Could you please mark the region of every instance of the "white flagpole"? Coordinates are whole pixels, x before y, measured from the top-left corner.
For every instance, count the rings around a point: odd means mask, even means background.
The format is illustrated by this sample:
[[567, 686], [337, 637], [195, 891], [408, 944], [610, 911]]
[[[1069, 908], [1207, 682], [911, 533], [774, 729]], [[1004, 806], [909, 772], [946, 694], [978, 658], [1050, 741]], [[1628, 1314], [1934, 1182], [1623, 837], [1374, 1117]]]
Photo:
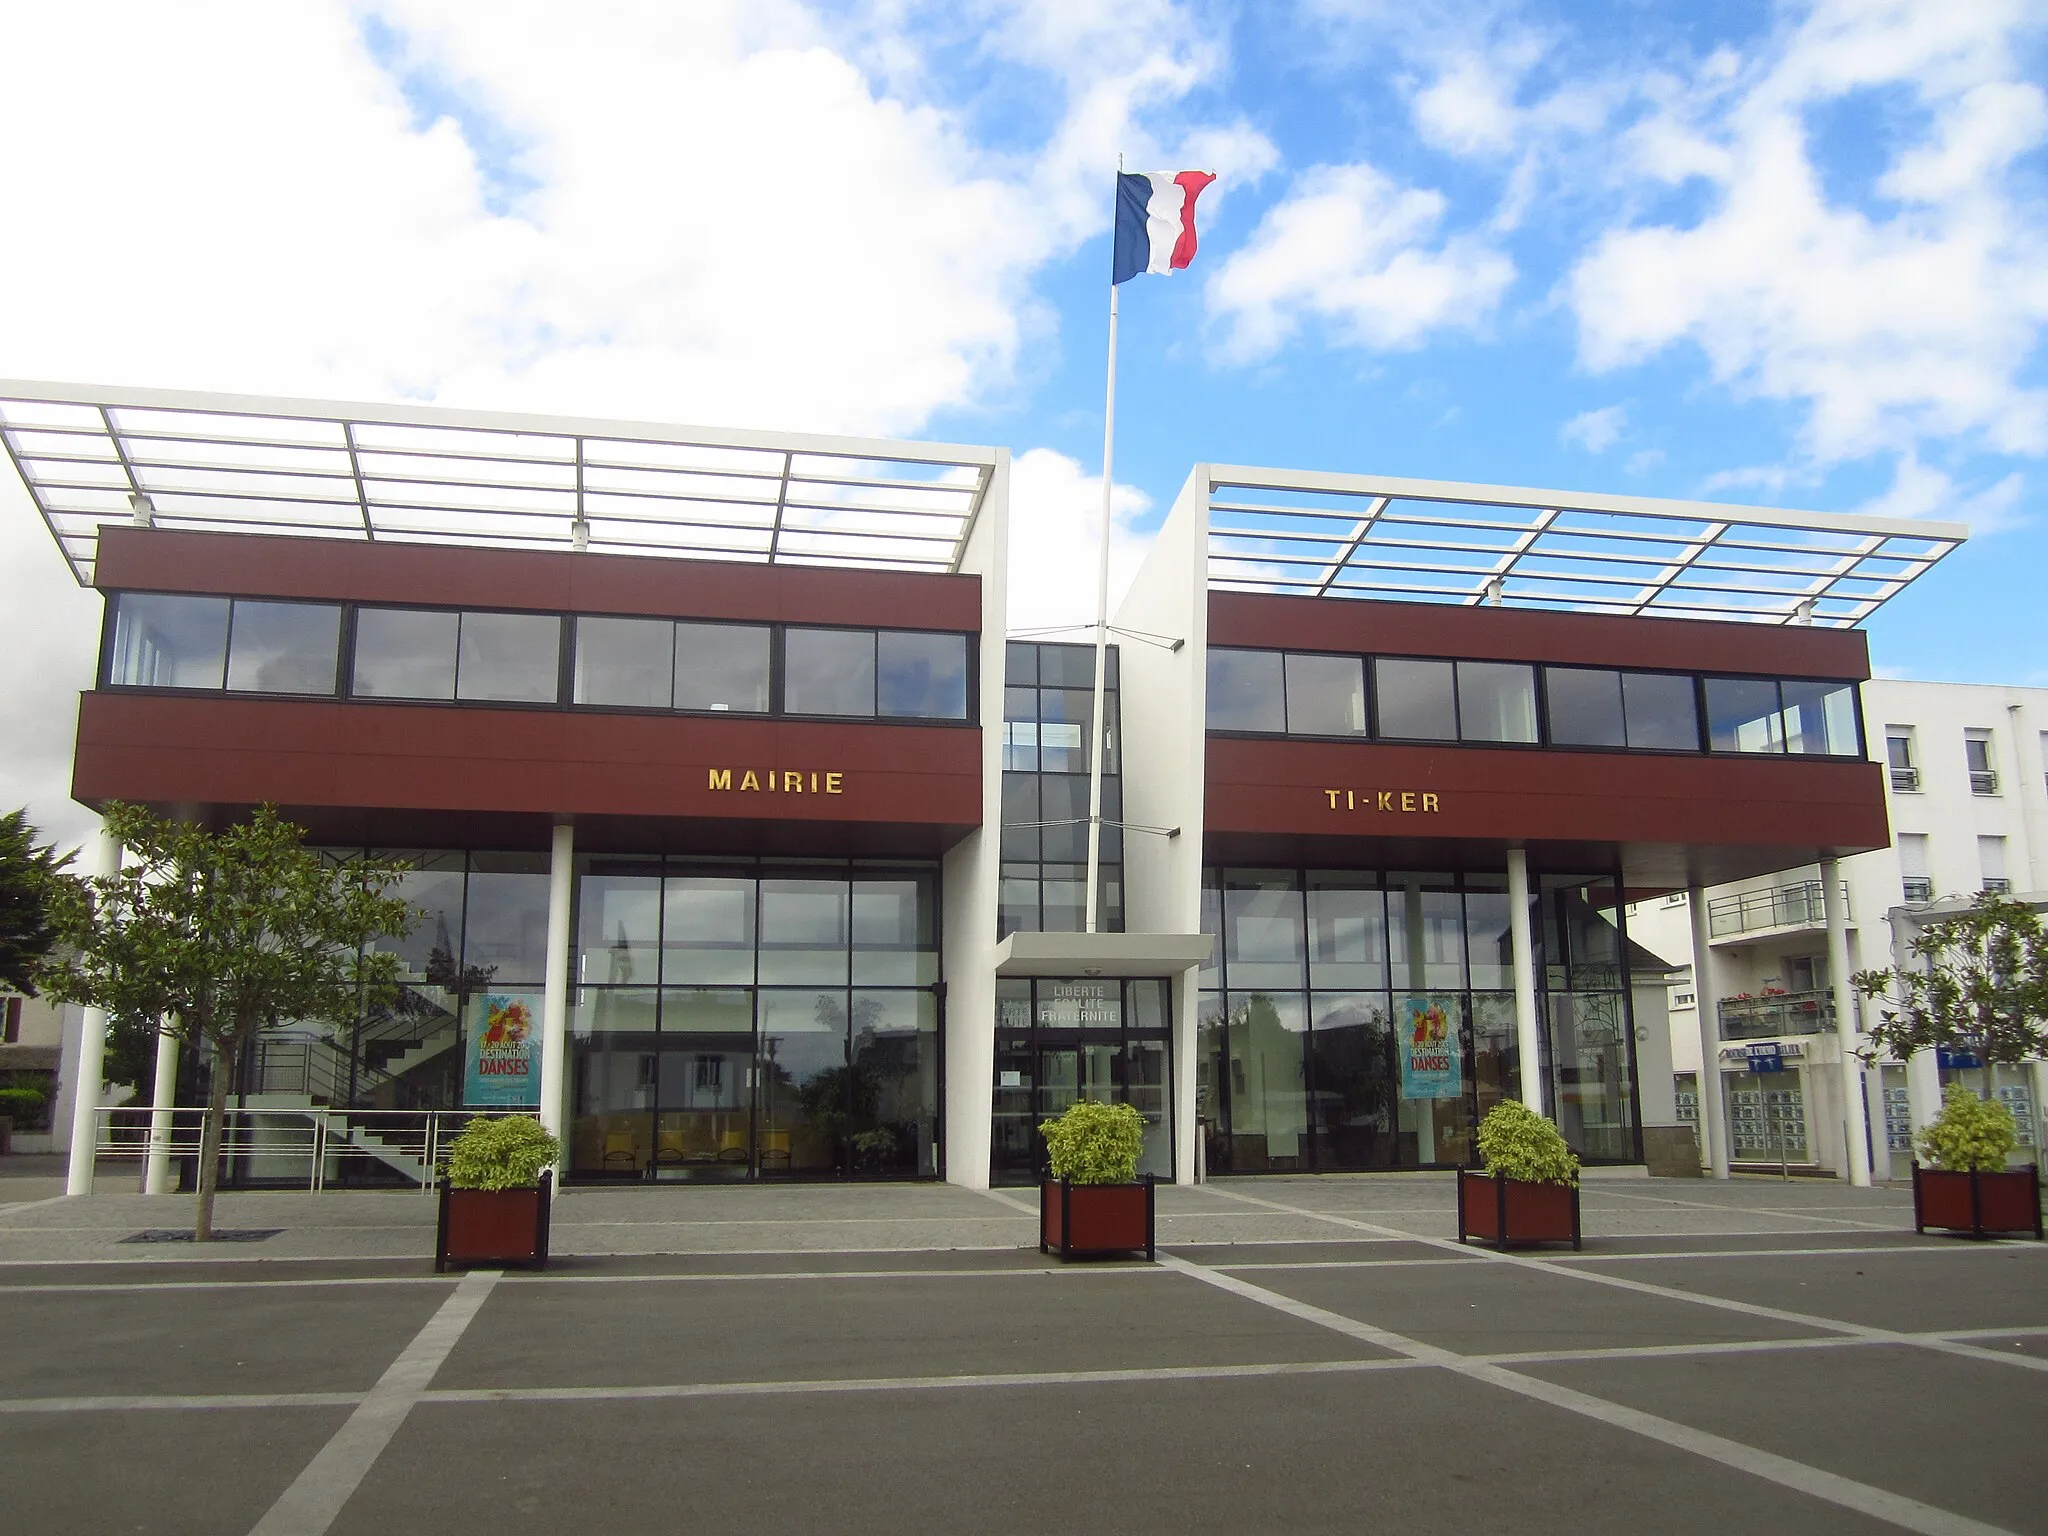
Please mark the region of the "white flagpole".
[[1118, 313], [1118, 286], [1112, 281], [1110, 293], [1108, 359], [1102, 485], [1102, 521], [1098, 553], [1098, 597], [1095, 630], [1096, 648], [1091, 726], [1093, 739], [1089, 747], [1090, 778], [1086, 884], [1085, 932], [1098, 932], [1099, 908], [1099, 879], [1102, 821], [1101, 812], [1105, 724], [1107, 613], [1112, 507]]

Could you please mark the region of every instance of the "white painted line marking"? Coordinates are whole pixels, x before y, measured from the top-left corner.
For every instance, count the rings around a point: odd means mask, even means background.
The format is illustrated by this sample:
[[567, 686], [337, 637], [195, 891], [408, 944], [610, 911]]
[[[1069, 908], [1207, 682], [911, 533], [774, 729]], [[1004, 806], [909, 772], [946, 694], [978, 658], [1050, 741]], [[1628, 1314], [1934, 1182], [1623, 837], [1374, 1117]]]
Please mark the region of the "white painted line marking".
[[387, 1369], [352, 1414], [251, 1531], [253, 1536], [323, 1536], [396, 1432], [501, 1278], [497, 1271], [473, 1271], [465, 1275], [449, 1297]]
[[0, 1414], [154, 1411], [183, 1411], [355, 1406], [363, 1401], [364, 1392], [304, 1392], [300, 1393], [153, 1396], [111, 1395], [0, 1400]]
[[1516, 1394], [1619, 1428], [1814, 1497], [1928, 1536], [2006, 1536], [1997, 1527], [1735, 1441], [1492, 1364], [1474, 1360], [1289, 1298], [1241, 1279], [1169, 1257], [1160, 1261], [1175, 1271], [1286, 1314]]

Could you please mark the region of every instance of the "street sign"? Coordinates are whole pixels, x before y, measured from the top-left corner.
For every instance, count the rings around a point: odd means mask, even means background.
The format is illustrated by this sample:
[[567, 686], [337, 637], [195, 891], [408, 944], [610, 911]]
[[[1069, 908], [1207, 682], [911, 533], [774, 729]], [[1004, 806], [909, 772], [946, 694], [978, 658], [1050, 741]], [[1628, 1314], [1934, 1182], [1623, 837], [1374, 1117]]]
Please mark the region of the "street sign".
[[1785, 1070], [1784, 1059], [1780, 1048], [1776, 1043], [1747, 1046], [1746, 1057], [1748, 1070], [1754, 1074], [1780, 1073]]

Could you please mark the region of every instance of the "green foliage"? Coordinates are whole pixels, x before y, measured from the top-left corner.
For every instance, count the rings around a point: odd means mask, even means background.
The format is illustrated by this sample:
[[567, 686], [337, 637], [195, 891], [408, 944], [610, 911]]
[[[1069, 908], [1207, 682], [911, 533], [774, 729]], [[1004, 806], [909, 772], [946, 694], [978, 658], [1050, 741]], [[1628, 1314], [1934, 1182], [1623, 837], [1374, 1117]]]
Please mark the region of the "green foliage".
[[1052, 1176], [1080, 1185], [1130, 1183], [1135, 1177], [1142, 1146], [1143, 1120], [1137, 1109], [1127, 1104], [1107, 1104], [1080, 1099], [1058, 1117], [1040, 1123], [1049, 1150]]
[[1530, 1182], [1577, 1185], [1580, 1163], [1554, 1124], [1517, 1100], [1502, 1100], [1483, 1118], [1477, 1134], [1478, 1150], [1488, 1173], [1496, 1177]]
[[471, 1121], [450, 1145], [447, 1174], [450, 1185], [457, 1189], [497, 1190], [534, 1187], [542, 1171], [558, 1161], [559, 1141], [530, 1117], [481, 1117]]
[[64, 872], [76, 854], [58, 855], [52, 846], [36, 843], [37, 830], [27, 822], [25, 809], [0, 815], [0, 986], [31, 996], [37, 995], [36, 974], [58, 939], [51, 909], [54, 899], [68, 877]]
[[1961, 1084], [1950, 1084], [1944, 1092], [1942, 1111], [1918, 1134], [1919, 1152], [1933, 1168], [1952, 1171], [1999, 1171], [2007, 1167], [2007, 1155], [2017, 1143], [2016, 1127], [2008, 1108], [1999, 1102], [1983, 1099]]
[[1859, 992], [1881, 1002], [1881, 1021], [1870, 1028], [1868, 1055], [1905, 1058], [1925, 1048], [1942, 1047], [1973, 1053], [1987, 1063], [2015, 1064], [2048, 1053], [2048, 931], [2040, 914], [2023, 903], [1986, 891], [1965, 912], [1927, 924], [1911, 944], [1915, 968], [1861, 972], [1852, 979]]
[[25, 1130], [39, 1128], [43, 1125], [47, 1096], [39, 1090], [26, 1087], [0, 1087], [0, 1117], [10, 1118], [17, 1128]]
[[218, 1172], [218, 1140], [229, 1086], [245, 1048], [259, 1033], [288, 1021], [303, 1025], [347, 1022], [361, 1006], [382, 1004], [396, 994], [397, 956], [367, 948], [374, 940], [404, 932], [415, 914], [402, 899], [383, 894], [409, 866], [371, 859], [339, 863], [302, 845], [303, 832], [267, 806], [217, 832], [197, 823], [166, 821], [139, 807], [116, 803], [102, 813], [106, 830], [127, 852], [119, 873], [64, 882], [55, 888], [51, 909], [62, 958], [45, 964], [38, 978], [54, 996], [107, 1011], [118, 1032], [138, 1045], [161, 1027], [213, 1053], [211, 1109], [202, 1138], [196, 1236], [208, 1237]]

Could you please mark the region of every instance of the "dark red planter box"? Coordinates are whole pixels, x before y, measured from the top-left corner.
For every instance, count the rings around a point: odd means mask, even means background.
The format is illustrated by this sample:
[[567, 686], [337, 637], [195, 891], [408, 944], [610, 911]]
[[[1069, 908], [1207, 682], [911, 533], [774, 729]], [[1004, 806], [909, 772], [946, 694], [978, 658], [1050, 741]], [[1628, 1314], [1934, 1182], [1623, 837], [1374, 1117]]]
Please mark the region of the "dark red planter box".
[[1931, 1228], [1968, 1232], [1979, 1237], [1995, 1234], [2029, 1234], [2039, 1240], [2044, 1236], [2037, 1165], [1992, 1172], [1968, 1172], [1924, 1168], [1916, 1162], [1912, 1170], [1916, 1232]]
[[1142, 1251], [1149, 1262], [1155, 1257], [1155, 1214], [1154, 1181], [1149, 1178], [1130, 1184], [1076, 1185], [1066, 1181], [1042, 1181], [1040, 1188], [1041, 1252], [1057, 1253], [1062, 1258]]
[[440, 1189], [435, 1268], [438, 1273], [452, 1266], [488, 1267], [509, 1266], [544, 1268], [548, 1257], [552, 1172], [543, 1172], [538, 1187], [495, 1191], [452, 1189], [444, 1180]]
[[1463, 1244], [1469, 1236], [1493, 1241], [1498, 1249], [1513, 1243], [1569, 1242], [1576, 1251], [1581, 1248], [1580, 1202], [1578, 1186], [1494, 1178], [1486, 1173], [1460, 1169], [1457, 1176], [1458, 1240]]

